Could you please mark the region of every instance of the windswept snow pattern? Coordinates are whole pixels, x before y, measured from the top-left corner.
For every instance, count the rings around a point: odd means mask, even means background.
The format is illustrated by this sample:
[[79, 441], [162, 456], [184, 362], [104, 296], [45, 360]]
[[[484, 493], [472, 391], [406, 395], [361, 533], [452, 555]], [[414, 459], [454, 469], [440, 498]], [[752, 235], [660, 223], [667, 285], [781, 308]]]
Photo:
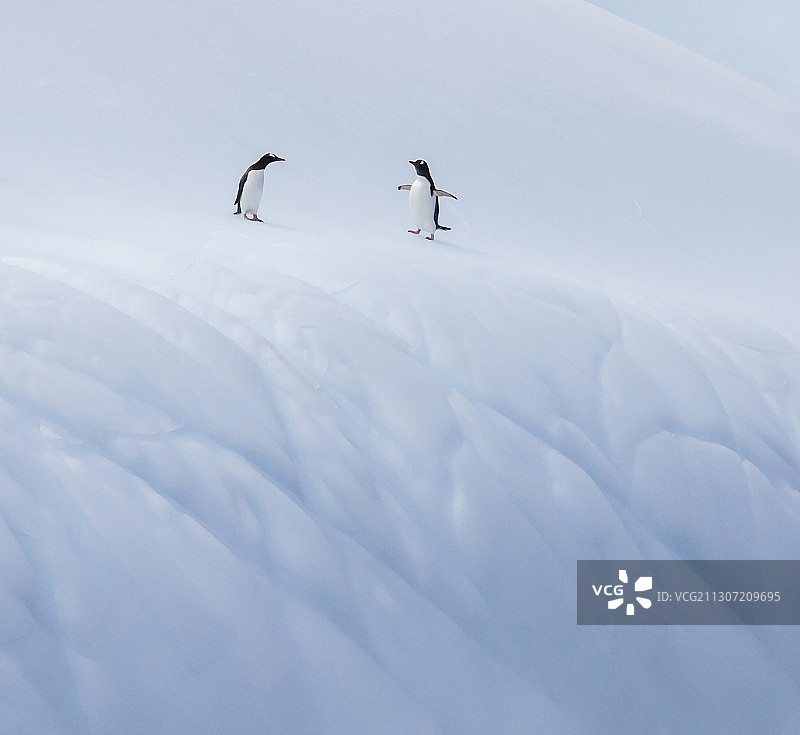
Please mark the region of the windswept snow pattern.
[[[474, 263], [454, 277], [446, 272], [459, 253], [422, 269], [416, 258], [361, 253], [355, 264], [329, 253], [319, 276], [298, 278], [315, 249], [264, 245], [245, 230], [215, 233], [195, 252], [128, 252], [112, 243], [82, 250], [63, 242], [6, 248], [3, 271], [3, 561], [4, 703], [14, 732], [197, 731], [474, 732], [539, 726], [555, 732], [592, 732], [599, 692], [640, 715], [739, 727], [743, 716], [778, 727], [796, 715], [797, 646], [779, 633], [740, 631], [633, 634], [635, 646], [613, 631], [577, 631], [573, 623], [575, 558], [779, 558], [798, 554], [798, 355], [786, 338], [766, 331], [727, 334], [684, 317], [671, 322], [596, 294]], [[738, 669], [723, 665], [730, 649], [771, 686], [742, 704]], [[666, 680], [633, 694], [620, 683], [657, 674]], [[707, 703], [709, 666], [714, 666], [715, 704]], [[699, 650], [710, 662], [683, 670]]]
[[[794, 628], [580, 628], [575, 624], [576, 559], [799, 558], [800, 538], [800, 354], [790, 286], [796, 276], [797, 209], [790, 207], [800, 150], [793, 128], [800, 114], [791, 104], [582, 2], [549, 0], [466, 9], [446, 2], [380, 6], [237, 2], [229, 9], [185, 3], [107, 6], [93, 1], [19, 7], [18, 28], [38, 28], [47, 48], [11, 33], [0, 80], [11, 106], [0, 127], [11, 142], [0, 192], [0, 733], [12, 735], [271, 733], [275, 735], [717, 733], [792, 733], [800, 719], [800, 637]], [[430, 245], [405, 235], [407, 160], [427, 153], [460, 194], [447, 213], [454, 230]], [[266, 183], [259, 226], [227, 214], [242, 167], [271, 148], [288, 160]], [[259, 41], [264, 55], [238, 75], [234, 59]], [[444, 84], [428, 74], [432, 57], [439, 73], [457, 67]]]

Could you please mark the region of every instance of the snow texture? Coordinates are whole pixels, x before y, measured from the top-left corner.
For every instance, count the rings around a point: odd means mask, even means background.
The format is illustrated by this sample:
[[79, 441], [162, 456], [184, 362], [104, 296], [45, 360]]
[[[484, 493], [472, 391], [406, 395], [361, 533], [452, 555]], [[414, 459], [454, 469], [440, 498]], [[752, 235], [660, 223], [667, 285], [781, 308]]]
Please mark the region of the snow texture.
[[[359, 2], [71, 2], [17, 4], [8, 15], [0, 58], [4, 160], [0, 181], [0, 733], [12, 735], [271, 733], [277, 735], [724, 733], [793, 733], [800, 721], [800, 637], [794, 628], [579, 628], [575, 623], [575, 560], [598, 558], [798, 559], [800, 539], [800, 354], [797, 347], [800, 109], [785, 98], [579, 0], [371, 4]], [[429, 243], [406, 234], [408, 159], [428, 159], [438, 184], [460, 195], [441, 203], [450, 231]], [[270, 149], [288, 160], [267, 170], [259, 225], [229, 214], [241, 171]]]

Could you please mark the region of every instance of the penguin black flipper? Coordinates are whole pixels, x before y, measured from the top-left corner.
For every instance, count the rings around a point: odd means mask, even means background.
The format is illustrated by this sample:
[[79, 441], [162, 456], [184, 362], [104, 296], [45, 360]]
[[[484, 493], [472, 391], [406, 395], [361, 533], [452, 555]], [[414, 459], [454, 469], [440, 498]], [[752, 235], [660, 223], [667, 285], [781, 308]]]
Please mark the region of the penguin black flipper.
[[241, 198], [244, 186], [245, 183], [250, 172], [250, 168], [248, 168], [242, 176], [239, 183], [238, 188], [237, 195], [234, 204], [236, 206], [236, 210], [235, 214], [237, 215], [241, 214]]
[[434, 216], [434, 222], [436, 230], [443, 230], [448, 231], [452, 228], [440, 225], [438, 221], [439, 213], [439, 200], [438, 196], [435, 197]]
[[457, 200], [456, 196], [446, 191], [439, 189], [434, 189], [434, 193], [438, 196], [449, 197]]
[[398, 186], [398, 190], [409, 190], [411, 189], [411, 185], [409, 184], [405, 185], [402, 185]]

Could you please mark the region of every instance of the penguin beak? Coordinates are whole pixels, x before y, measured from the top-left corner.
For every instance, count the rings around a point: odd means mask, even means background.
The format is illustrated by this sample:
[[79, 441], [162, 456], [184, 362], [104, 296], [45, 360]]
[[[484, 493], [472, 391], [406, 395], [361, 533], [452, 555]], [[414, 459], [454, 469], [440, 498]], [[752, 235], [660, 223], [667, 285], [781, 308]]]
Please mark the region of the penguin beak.
[[414, 161], [410, 160], [409, 161], [410, 164], [414, 165]]
[[276, 162], [285, 162], [286, 159], [280, 157], [276, 157]]

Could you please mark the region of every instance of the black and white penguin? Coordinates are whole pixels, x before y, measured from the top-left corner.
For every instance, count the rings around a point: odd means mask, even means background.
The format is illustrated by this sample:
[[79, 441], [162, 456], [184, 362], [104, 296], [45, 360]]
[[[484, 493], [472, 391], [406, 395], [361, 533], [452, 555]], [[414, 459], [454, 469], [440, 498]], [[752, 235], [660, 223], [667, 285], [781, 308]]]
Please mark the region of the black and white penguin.
[[240, 180], [237, 194], [234, 204], [236, 208], [235, 214], [243, 214], [244, 218], [252, 221], [263, 222], [257, 215], [263, 191], [264, 179], [264, 172], [267, 165], [274, 162], [286, 160], [272, 153], [267, 153], [245, 171]]
[[422, 159], [413, 161], [409, 161], [415, 168], [417, 176], [413, 183], [399, 186], [397, 190], [409, 190], [409, 206], [412, 222], [416, 228], [408, 231], [413, 234], [419, 234], [421, 230], [430, 233], [426, 239], [434, 240], [435, 231], [439, 229], [447, 231], [451, 228], [440, 225], [438, 221], [439, 213], [439, 197], [458, 198], [443, 190], [436, 188], [427, 162]]

